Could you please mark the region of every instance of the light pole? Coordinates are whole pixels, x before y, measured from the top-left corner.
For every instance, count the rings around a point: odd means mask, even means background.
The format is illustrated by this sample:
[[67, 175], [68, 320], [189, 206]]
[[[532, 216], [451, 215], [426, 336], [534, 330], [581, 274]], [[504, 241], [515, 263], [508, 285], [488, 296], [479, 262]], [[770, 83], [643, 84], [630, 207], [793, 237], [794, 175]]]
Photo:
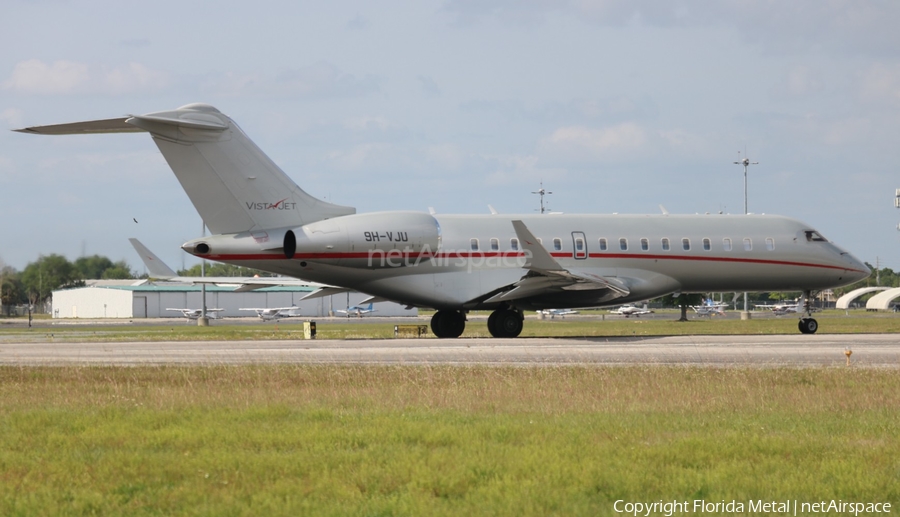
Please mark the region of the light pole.
[[[206, 293], [206, 285], [205, 280], [201, 282], [201, 296], [202, 300], [201, 309], [201, 314], [198, 320], [198, 326], [204, 327], [209, 326], [209, 318], [207, 314]], [[205, 278], [205, 259], [201, 259], [201, 278]], [[206, 226], [204, 221], [202, 221], [202, 236], [205, 237]]]
[[[753, 164], [757, 164], [760, 162], [751, 162], [745, 152], [745, 156], [742, 160], [734, 162], [734, 164], [743, 165], [744, 173], [744, 207], [745, 215], [749, 214], [748, 207], [748, 173], [749, 165]], [[748, 295], [745, 291], [743, 296], [744, 304], [743, 311], [741, 314], [741, 320], [750, 320], [750, 314], [748, 304]]]

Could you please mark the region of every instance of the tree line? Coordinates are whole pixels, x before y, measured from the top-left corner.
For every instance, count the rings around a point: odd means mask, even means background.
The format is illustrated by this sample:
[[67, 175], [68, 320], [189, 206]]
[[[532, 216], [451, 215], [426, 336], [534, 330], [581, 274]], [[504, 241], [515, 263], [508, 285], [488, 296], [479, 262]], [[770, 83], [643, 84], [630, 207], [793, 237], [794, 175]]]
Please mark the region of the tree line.
[[[124, 260], [114, 262], [107, 257], [99, 255], [85, 256], [72, 261], [59, 254], [41, 255], [36, 261], [29, 263], [21, 272], [0, 262], [0, 305], [3, 305], [7, 315], [14, 306], [28, 304], [37, 306], [48, 301], [55, 290], [84, 286], [87, 279], [102, 279], [107, 280], [148, 278], [146, 274], [139, 274], [132, 270]], [[236, 277], [269, 276], [273, 275], [256, 270], [228, 264], [215, 263], [206, 265], [206, 276]], [[180, 276], [200, 276], [200, 263], [190, 268], [177, 271]]]
[[[8, 313], [13, 306], [24, 304], [38, 305], [47, 301], [54, 290], [84, 286], [87, 279], [130, 279], [147, 278], [147, 274], [137, 275], [124, 260], [114, 262], [105, 256], [97, 255], [81, 257], [71, 262], [61, 254], [42, 255], [20, 272], [10, 266], [4, 266], [0, 261], [0, 302]], [[879, 286], [900, 287], [900, 273], [888, 268], [875, 269], [872, 265], [866, 263], [873, 271], [868, 278], [851, 285], [834, 289], [835, 298], [860, 287]], [[275, 276], [273, 274], [230, 264], [208, 263], [205, 269], [206, 276], [236, 277]], [[761, 303], [798, 298], [801, 293], [778, 292], [750, 293], [750, 302]], [[691, 295], [674, 298], [670, 295], [659, 300], [664, 306], [695, 305], [701, 303], [702, 295]], [[197, 264], [190, 268], [177, 271], [180, 276], [200, 276], [201, 265]], [[864, 301], [875, 293], [859, 299]]]

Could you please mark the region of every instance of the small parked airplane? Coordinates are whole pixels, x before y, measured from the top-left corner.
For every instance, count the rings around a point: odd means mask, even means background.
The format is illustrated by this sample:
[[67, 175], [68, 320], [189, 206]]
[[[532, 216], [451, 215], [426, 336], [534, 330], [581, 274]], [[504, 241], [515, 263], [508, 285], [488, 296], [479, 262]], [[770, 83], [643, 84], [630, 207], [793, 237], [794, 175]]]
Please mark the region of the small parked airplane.
[[364, 314], [368, 314], [377, 311], [373, 307], [373, 303], [370, 303], [366, 306], [351, 306], [346, 309], [339, 309], [334, 311], [338, 313], [345, 314], [348, 318], [354, 315], [361, 318]]
[[642, 315], [653, 313], [654, 311], [648, 309], [645, 303], [643, 308], [639, 308], [633, 305], [624, 305], [614, 310], [612, 310], [609, 312], [613, 314], [624, 315], [627, 319], [627, 317], [632, 316], [638, 317]]
[[[181, 312], [184, 317], [189, 321], [199, 319], [202, 315], [202, 309], [189, 309], [171, 308], [167, 308], [166, 311], [176, 311]], [[213, 319], [218, 319], [217, 313], [225, 310], [221, 308], [213, 308], [211, 309], [206, 309], [207, 317]]]
[[707, 298], [700, 306], [691, 306], [692, 309], [700, 316], [724, 315], [724, 311], [728, 306], [728, 304], [720, 302], [714, 302], [711, 298]]
[[544, 309], [537, 312], [549, 317], [552, 319], [556, 316], [564, 317], [567, 315], [579, 314], [577, 310], [569, 309]]
[[272, 308], [240, 308], [241, 311], [255, 311], [257, 315], [261, 320], [266, 321], [277, 320], [285, 318], [301, 316], [299, 307], [293, 306], [292, 307]]
[[[781, 304], [773, 306], [771, 310], [775, 315], [779, 315], [791, 314], [804, 311], [803, 302], [799, 301], [794, 304]], [[808, 308], [809, 312], [816, 312], [821, 309], [811, 306]]]
[[[491, 310], [487, 328], [494, 337], [516, 337], [522, 332], [525, 310], [614, 306], [656, 298], [671, 293], [802, 291], [808, 300], [812, 292], [851, 284], [869, 276], [869, 267], [800, 220], [774, 215], [575, 214], [449, 215], [397, 210], [358, 214], [355, 208], [326, 202], [304, 191], [252, 142], [233, 120], [211, 105], [197, 103], [166, 111], [81, 122], [22, 128], [17, 132], [52, 135], [148, 132], [212, 234], [185, 242], [181, 248], [197, 257], [258, 269], [364, 293], [378, 300], [391, 300], [408, 306], [437, 309], [430, 323], [435, 336], [454, 339], [463, 333], [469, 310]], [[797, 327], [803, 333], [816, 333], [818, 324], [806, 310]], [[322, 288], [309, 297], [333, 294], [333, 288]]]

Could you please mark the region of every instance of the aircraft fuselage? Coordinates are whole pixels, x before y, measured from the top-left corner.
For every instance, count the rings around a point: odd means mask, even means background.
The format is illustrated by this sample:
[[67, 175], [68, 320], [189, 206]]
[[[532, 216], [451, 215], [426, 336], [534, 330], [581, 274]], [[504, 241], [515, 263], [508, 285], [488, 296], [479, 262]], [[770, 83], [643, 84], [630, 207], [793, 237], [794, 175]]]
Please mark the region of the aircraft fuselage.
[[349, 288], [410, 305], [443, 309], [490, 309], [500, 304], [485, 302], [488, 293], [517, 281], [525, 274], [526, 253], [510, 221], [521, 219], [560, 265], [619, 280], [629, 291], [627, 296], [614, 298], [591, 290], [555, 290], [516, 300], [515, 305], [523, 309], [566, 308], [612, 305], [644, 300], [674, 292], [687, 292], [819, 290], [852, 283], [870, 274], [867, 267], [842, 249], [818, 236], [810, 226], [794, 219], [770, 215], [432, 215], [415, 212], [384, 212], [340, 217], [294, 229], [296, 246], [290, 259], [279, 245], [285, 231], [268, 232], [276, 237], [260, 244], [259, 232], [200, 239], [185, 244], [184, 248], [197, 256]]

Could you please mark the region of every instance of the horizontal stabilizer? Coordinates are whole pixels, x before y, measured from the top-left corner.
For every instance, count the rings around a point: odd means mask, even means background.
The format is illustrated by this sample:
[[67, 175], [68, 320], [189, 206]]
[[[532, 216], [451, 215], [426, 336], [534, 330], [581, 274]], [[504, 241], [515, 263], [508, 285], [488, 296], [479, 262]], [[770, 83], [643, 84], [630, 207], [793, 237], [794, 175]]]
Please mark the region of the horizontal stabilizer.
[[16, 132], [49, 135], [97, 134], [104, 133], [116, 133], [143, 132], [144, 130], [126, 122], [131, 117], [122, 117], [120, 118], [97, 120], [51, 125], [29, 127], [15, 130]]

